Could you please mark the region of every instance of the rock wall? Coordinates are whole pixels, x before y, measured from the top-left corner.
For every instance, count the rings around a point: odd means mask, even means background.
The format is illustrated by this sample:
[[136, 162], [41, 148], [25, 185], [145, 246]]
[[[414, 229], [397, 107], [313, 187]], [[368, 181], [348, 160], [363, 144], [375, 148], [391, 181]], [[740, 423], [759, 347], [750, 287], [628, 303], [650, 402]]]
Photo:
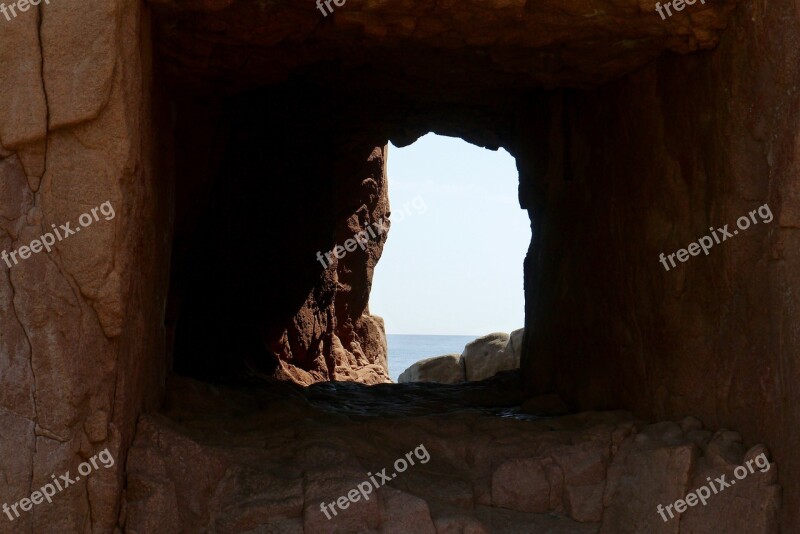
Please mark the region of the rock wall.
[[[774, 533], [781, 489], [776, 483], [777, 467], [769, 464], [764, 446], [745, 447], [736, 431], [706, 431], [696, 418], [647, 425], [622, 412], [592, 412], [544, 419], [517, 417], [500, 408], [521, 400], [521, 389], [510, 373], [484, 382], [443, 387], [419, 384], [367, 387], [361, 384], [319, 385], [282, 395], [261, 392], [257, 400], [181, 378], [174, 386], [166, 413], [142, 416], [128, 462], [125, 531], [133, 534], [213, 531], [222, 534], [262, 530], [268, 532], [424, 532], [596, 534], [644, 533], [671, 534], [723, 532]], [[335, 502], [378, 472], [374, 488], [333, 512], [322, 504]], [[349, 395], [331, 395], [335, 387], [347, 388]], [[404, 457], [412, 449], [427, 455]], [[506, 416], [490, 415], [492, 405]]]
[[[368, 301], [374, 267], [380, 256], [390, 227], [384, 147], [362, 141], [357, 132], [325, 117], [340, 104], [322, 98], [308, 85], [292, 83], [206, 104], [211, 110], [203, 121], [201, 103], [177, 104], [176, 137], [177, 211], [170, 300], [170, 322], [175, 333], [171, 350], [176, 372], [214, 382], [244, 382], [259, 377], [286, 379], [305, 384], [334, 379], [380, 383], [388, 380], [387, 353], [382, 320], [369, 314]], [[212, 154], [198, 164], [196, 154]]]
[[[780, 466], [786, 491], [785, 525], [797, 525], [800, 507], [796, 445], [800, 439], [797, 422], [800, 336], [796, 289], [800, 280], [798, 147], [798, 4], [755, 1], [737, 11], [717, 50], [688, 57], [667, 57], [599, 90], [583, 92], [563, 91], [551, 99], [550, 160], [545, 181], [528, 185], [526, 202], [533, 215], [535, 239], [526, 266], [527, 316], [524, 368], [533, 390], [566, 392], [574, 407], [624, 407], [657, 419], [696, 415], [713, 428], [728, 425], [742, 431], [746, 439], [764, 440]], [[775, 219], [759, 223], [668, 271], [659, 262], [659, 253], [673, 253], [726, 224], [735, 229], [738, 218], [767, 203]]]
[[[407, 144], [429, 130], [457, 135], [487, 147], [507, 146], [519, 159], [522, 201], [531, 214], [535, 235], [526, 264], [527, 320], [523, 362], [530, 389], [561, 392], [575, 407], [626, 407], [656, 419], [700, 416], [708, 426], [741, 429], [746, 443], [764, 442], [774, 454], [786, 493], [784, 525], [798, 524], [797, 396], [797, 204], [798, 5], [755, 1], [739, 8], [717, 51], [649, 61], [665, 50], [684, 53], [713, 47], [734, 3], [715, 2], [700, 12], [662, 24], [647, 5], [620, 1], [601, 14], [591, 2], [564, 7], [556, 0], [529, 9], [525, 2], [402, 3], [402, 7], [348, 0], [348, 11], [329, 19], [298, 3], [153, 0], [161, 39], [152, 47], [148, 4], [133, 0], [55, 0], [0, 23], [0, 247], [11, 252], [108, 200], [116, 214], [8, 269], [0, 263], [0, 421], [4, 502], [12, 503], [106, 447], [117, 461], [48, 504], [0, 525], [0, 531], [112, 531], [118, 521], [127, 451], [139, 412], [159, 409], [170, 352], [178, 367], [196, 356], [179, 334], [187, 323], [211, 334], [198, 373], [209, 377], [229, 353], [231, 368], [306, 382], [336, 377], [381, 382], [386, 356], [380, 319], [370, 316], [367, 304], [372, 269], [380, 256], [381, 238], [323, 268], [315, 257], [388, 216], [383, 148], [388, 138]], [[295, 97], [308, 114], [301, 128], [280, 120], [236, 138], [237, 126], [223, 117], [222, 98], [254, 90], [247, 98], [269, 102], [259, 90], [295, 79], [314, 81]], [[667, 273], [658, 262], [658, 254], [673, 252], [766, 202], [776, 217]], [[237, 162], [254, 157], [272, 174], [249, 175]], [[203, 243], [221, 244], [215, 256], [202, 256]], [[201, 88], [208, 100], [198, 104], [186, 96]], [[611, 85], [583, 91], [554, 89], [561, 86], [589, 88], [611, 80]]]
[[[79, 216], [108, 201], [115, 213], [56, 243], [51, 254], [42, 251], [9, 266], [3, 263], [0, 278], [0, 402], [2, 501], [12, 505], [68, 469], [74, 475], [80, 463], [107, 447], [116, 465], [92, 474], [80, 491], [63, 491], [46, 506], [36, 506], [11, 522], [3, 515], [0, 532], [112, 531], [117, 523], [127, 448], [133, 437], [134, 423], [142, 408], [155, 408], [160, 402], [165, 370], [161, 313], [164, 305], [170, 225], [164, 185], [155, 186], [158, 161], [152, 150], [157, 113], [149, 93], [152, 82], [149, 15], [139, 1], [115, 0], [91, 5], [72, 0], [62, 0], [18, 13], [16, 19], [0, 22], [0, 92], [4, 101], [0, 105], [0, 249], [13, 252], [68, 221], [76, 229]], [[157, 178], [163, 185], [170, 182], [166, 172]]]

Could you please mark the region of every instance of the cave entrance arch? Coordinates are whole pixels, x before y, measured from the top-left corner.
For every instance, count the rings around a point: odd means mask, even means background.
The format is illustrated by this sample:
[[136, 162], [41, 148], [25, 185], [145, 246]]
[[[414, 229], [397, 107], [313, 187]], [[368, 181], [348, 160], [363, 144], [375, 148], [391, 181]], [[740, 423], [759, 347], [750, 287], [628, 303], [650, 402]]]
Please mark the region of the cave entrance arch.
[[[391, 207], [387, 196], [386, 145], [391, 138], [399, 145], [433, 129], [496, 150], [501, 146], [496, 132], [510, 116], [501, 112], [476, 114], [473, 106], [450, 107], [445, 118], [439, 105], [418, 107], [415, 115], [389, 116], [386, 124], [375, 123], [348, 105], [349, 95], [320, 95], [321, 87], [304, 79], [235, 95], [211, 105], [207, 99], [186, 99], [177, 105], [177, 155], [176, 218], [168, 316], [170, 354], [175, 372], [213, 382], [247, 383], [276, 378], [306, 384], [329, 380], [381, 383], [388, 379], [386, 347], [381, 319], [370, 314], [368, 306], [373, 271], [383, 252], [386, 231], [349, 250], [352, 238], [371, 228], [390, 227]], [[446, 125], [446, 120], [457, 121], [458, 129]]]
[[400, 373], [418, 360], [449, 354], [461, 354], [466, 343], [490, 333], [512, 331], [522, 327], [524, 321], [523, 262], [530, 240], [530, 220], [520, 206], [518, 195], [519, 177], [515, 159], [503, 148], [491, 151], [459, 139], [429, 133], [406, 147], [388, 146], [388, 187], [392, 216], [392, 226], [372, 283], [370, 310], [383, 318], [387, 334], [390, 376], [396, 381]]

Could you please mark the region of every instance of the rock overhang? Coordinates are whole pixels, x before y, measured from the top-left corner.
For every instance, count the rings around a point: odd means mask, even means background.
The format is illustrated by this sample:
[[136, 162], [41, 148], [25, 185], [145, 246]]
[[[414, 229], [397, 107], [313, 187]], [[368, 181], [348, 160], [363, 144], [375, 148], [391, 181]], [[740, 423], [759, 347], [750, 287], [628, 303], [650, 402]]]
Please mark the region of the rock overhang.
[[736, 2], [698, 1], [663, 21], [656, 11], [654, 0], [546, 0], [537, 2], [522, 0], [413, 1], [349, 0], [326, 15], [311, 1], [177, 0], [149, 0], [157, 18], [158, 44], [170, 83], [188, 90], [227, 95], [303, 76], [325, 87], [342, 86], [361, 92], [434, 98], [443, 92], [452, 100], [470, 100], [485, 90], [539, 88], [586, 88], [600, 85], [634, 71], [666, 51], [684, 54], [715, 47]]

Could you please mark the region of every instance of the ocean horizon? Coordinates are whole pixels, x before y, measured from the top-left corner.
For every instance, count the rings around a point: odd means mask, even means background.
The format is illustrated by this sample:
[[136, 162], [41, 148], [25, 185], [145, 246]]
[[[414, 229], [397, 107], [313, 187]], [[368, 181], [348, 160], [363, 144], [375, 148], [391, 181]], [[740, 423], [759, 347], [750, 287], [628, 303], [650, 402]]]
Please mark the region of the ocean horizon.
[[481, 336], [477, 335], [428, 335], [406, 334], [387, 334], [389, 374], [392, 380], [397, 382], [400, 374], [416, 362], [427, 358], [449, 354], [462, 353], [465, 345]]

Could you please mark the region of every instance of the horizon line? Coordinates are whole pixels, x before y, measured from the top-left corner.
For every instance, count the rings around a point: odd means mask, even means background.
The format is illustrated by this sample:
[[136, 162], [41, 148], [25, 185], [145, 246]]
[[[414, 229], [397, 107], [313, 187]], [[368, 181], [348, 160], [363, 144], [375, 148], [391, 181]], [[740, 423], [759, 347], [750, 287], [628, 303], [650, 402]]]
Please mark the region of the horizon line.
[[386, 333], [386, 335], [393, 335], [416, 336], [449, 336], [454, 337], [452, 336], [463, 337], [481, 337], [486, 334], [481, 335], [467, 334], [416, 334], [394, 333]]

